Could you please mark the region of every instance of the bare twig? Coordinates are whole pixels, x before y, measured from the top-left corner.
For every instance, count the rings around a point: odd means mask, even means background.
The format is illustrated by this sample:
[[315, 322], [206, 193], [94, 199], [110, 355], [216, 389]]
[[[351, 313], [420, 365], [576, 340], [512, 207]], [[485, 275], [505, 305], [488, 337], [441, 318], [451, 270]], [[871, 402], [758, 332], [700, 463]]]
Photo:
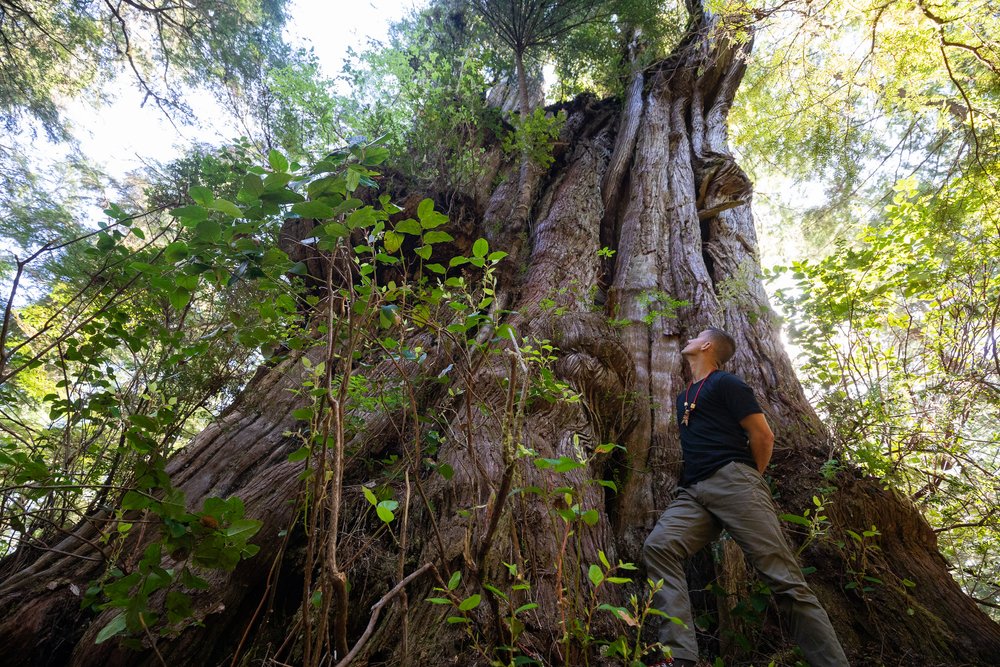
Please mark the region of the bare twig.
[[367, 627], [352, 649], [341, 661], [337, 663], [336, 667], [347, 667], [358, 654], [370, 637], [375, 627], [382, 609], [388, 602], [411, 582], [429, 570], [434, 566], [430, 563], [426, 563], [402, 580], [373, 605], [371, 609], [372, 613]]

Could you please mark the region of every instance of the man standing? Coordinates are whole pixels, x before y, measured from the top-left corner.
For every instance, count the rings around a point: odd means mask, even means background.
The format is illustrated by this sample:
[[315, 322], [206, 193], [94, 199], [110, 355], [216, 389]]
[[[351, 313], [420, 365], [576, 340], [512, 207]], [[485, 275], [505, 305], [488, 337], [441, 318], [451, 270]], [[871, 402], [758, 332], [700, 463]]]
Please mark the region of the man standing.
[[669, 648], [673, 657], [659, 660], [656, 666], [694, 667], [698, 653], [683, 562], [726, 529], [746, 553], [777, 599], [779, 607], [790, 623], [791, 632], [812, 667], [847, 667], [848, 661], [825, 612], [804, 579], [799, 566], [783, 536], [767, 484], [762, 476], [772, 454], [774, 436], [751, 389], [739, 377], [718, 369], [735, 353], [735, 342], [729, 334], [715, 327], [704, 330], [681, 350], [690, 365], [692, 381], [676, 400], [684, 467], [676, 497], [663, 514], [644, 544], [643, 554], [650, 579], [664, 581], [653, 601], [657, 609], [684, 622], [684, 626], [664, 621], [659, 632], [659, 643]]

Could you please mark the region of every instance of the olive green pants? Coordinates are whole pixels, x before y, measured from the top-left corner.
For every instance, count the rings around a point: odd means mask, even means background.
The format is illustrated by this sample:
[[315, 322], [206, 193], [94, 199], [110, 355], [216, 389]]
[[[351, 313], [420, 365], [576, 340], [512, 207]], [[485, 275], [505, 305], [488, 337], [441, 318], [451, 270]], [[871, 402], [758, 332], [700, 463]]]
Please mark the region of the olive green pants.
[[812, 667], [845, 667], [849, 664], [826, 613], [805, 581], [801, 569], [783, 536], [767, 484], [756, 470], [744, 464], [733, 462], [720, 469], [709, 478], [678, 490], [678, 495], [662, 515], [644, 544], [643, 553], [649, 579], [664, 581], [653, 602], [657, 609], [682, 621], [684, 626], [664, 619], [659, 632], [659, 641], [672, 650], [674, 657], [697, 661], [698, 653], [683, 562], [719, 535], [724, 528], [741, 547], [772, 591], [795, 640]]

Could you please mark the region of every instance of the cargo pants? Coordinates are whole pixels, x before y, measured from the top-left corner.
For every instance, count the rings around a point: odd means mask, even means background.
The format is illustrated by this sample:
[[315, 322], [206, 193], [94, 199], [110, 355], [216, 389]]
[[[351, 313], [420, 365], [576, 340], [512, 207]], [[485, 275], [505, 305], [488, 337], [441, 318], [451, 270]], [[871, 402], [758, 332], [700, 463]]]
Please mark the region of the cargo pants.
[[847, 667], [849, 663], [826, 613], [805, 581], [800, 568], [782, 533], [768, 486], [756, 469], [742, 463], [731, 462], [718, 470], [709, 478], [678, 490], [678, 495], [662, 515], [644, 544], [643, 554], [649, 578], [654, 581], [663, 580], [663, 586], [654, 596], [654, 605], [659, 610], [682, 621], [682, 625], [664, 619], [659, 632], [659, 641], [672, 650], [675, 658], [697, 660], [698, 652], [684, 568], [685, 560], [717, 537], [724, 528], [740, 546], [770, 588], [797, 644], [812, 667]]

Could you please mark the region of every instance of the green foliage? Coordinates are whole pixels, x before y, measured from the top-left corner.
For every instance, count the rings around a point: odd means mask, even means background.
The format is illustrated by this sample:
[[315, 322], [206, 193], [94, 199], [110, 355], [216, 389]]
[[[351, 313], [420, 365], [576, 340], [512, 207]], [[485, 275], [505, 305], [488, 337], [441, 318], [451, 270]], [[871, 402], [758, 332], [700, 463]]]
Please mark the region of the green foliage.
[[912, 180], [901, 181], [881, 223], [865, 228], [853, 244], [840, 243], [839, 252], [819, 262], [798, 262], [776, 274], [792, 277], [792, 284], [776, 292], [788, 311], [793, 341], [801, 347], [805, 380], [815, 393], [817, 405], [827, 417], [844, 458], [883, 479], [916, 502], [938, 531], [946, 554], [963, 572], [977, 572], [963, 578], [968, 588], [988, 600], [997, 593], [980, 583], [996, 562], [998, 527], [994, 510], [998, 496], [994, 450], [1000, 436], [996, 426], [1000, 408], [1000, 366], [996, 363], [995, 328], [1000, 292], [1000, 228], [988, 194], [990, 178], [965, 177], [938, 191], [928, 191]]
[[481, 25], [462, 3], [439, 2], [395, 26], [386, 45], [376, 45], [362, 53], [351, 52], [352, 58], [343, 71], [351, 92], [338, 100], [337, 114], [346, 134], [384, 138], [394, 166], [422, 184], [439, 183], [449, 187], [467, 184], [478, 176], [482, 168], [483, 148], [499, 130], [499, 117], [486, 106], [483, 92], [490, 87], [500, 66], [496, 52]]
[[52, 136], [63, 135], [60, 104], [88, 90], [104, 94], [92, 86], [121, 72], [133, 78], [145, 94], [164, 108], [184, 109], [183, 92], [178, 83], [194, 85], [217, 84], [234, 88], [244, 86], [259, 75], [259, 63], [278, 50], [284, 17], [283, 0], [253, 0], [205, 5], [76, 2], [68, 0], [27, 0], [3, 3], [0, 40], [17, 48], [7, 48], [0, 64], [0, 114], [9, 131], [28, 118], [38, 119]]
[[518, 116], [513, 117], [514, 130], [503, 139], [503, 147], [506, 152], [521, 155], [526, 155], [533, 163], [546, 170], [552, 163], [554, 159], [552, 155], [554, 144], [566, 119], [565, 112], [561, 111], [554, 115], [546, 113], [544, 109], [538, 108], [523, 119]]
[[[996, 73], [1000, 67], [996, 54], [996, 14], [980, 13], [969, 3], [933, 7], [925, 3], [855, 3], [835, 2], [801, 11], [778, 8], [759, 28], [744, 84], [731, 114], [732, 137], [743, 153], [741, 162], [758, 184], [759, 202], [802, 237], [807, 247], [829, 252], [832, 238], [852, 236], [857, 225], [874, 222], [895, 181], [908, 174], [939, 186], [952, 177], [951, 167], [966, 159], [986, 165], [996, 160]], [[771, 233], [796, 234], [780, 229]]]
[[[181, 589], [197, 569], [229, 569], [258, 550], [249, 542], [262, 524], [244, 516], [242, 501], [208, 498], [200, 512], [187, 512], [185, 500], [162, 471], [165, 458], [185, 435], [200, 429], [210, 415], [204, 409], [225, 390], [234, 390], [246, 377], [254, 357], [269, 357], [276, 349], [297, 350], [313, 340], [301, 324], [296, 267], [274, 243], [279, 227], [304, 202], [341, 211], [320, 246], [334, 247], [352, 227], [373, 226], [395, 209], [385, 199], [378, 210], [348, 196], [375, 174], [369, 168], [384, 159], [384, 149], [359, 145], [329, 156], [308, 170], [272, 151], [268, 169], [248, 163], [244, 145], [214, 156], [178, 162], [168, 170], [169, 177], [146, 193], [158, 205], [150, 214], [130, 215], [114, 204], [105, 211], [111, 221], [64, 247], [62, 259], [74, 269], [51, 281], [49, 295], [12, 311], [15, 324], [3, 340], [2, 390], [4, 435], [0, 471], [5, 548], [45, 539], [51, 530], [63, 530], [100, 505], [116, 506], [115, 529], [105, 533], [109, 571], [88, 594], [89, 605], [125, 609], [102, 633], [103, 640], [122, 632], [168, 631], [188, 621], [190, 605]], [[159, 519], [160, 535], [134, 569], [118, 562], [116, 553], [139, 513]], [[36, 418], [11, 407], [27, 402], [38, 407]], [[394, 506], [389, 500], [379, 504], [379, 515], [388, 521]], [[200, 180], [177, 201], [178, 191], [193, 176]], [[422, 218], [434, 222], [433, 211], [422, 206]], [[160, 561], [169, 556], [175, 567], [165, 568]]]
[[603, 96], [621, 96], [632, 72], [643, 69], [667, 54], [682, 34], [687, 18], [684, 8], [679, 5], [665, 6], [661, 3], [632, 0], [617, 0], [602, 3], [609, 19], [589, 22], [576, 28], [551, 45], [551, 60], [557, 77], [551, 94], [558, 99], [569, 99], [578, 94], [588, 92]]

